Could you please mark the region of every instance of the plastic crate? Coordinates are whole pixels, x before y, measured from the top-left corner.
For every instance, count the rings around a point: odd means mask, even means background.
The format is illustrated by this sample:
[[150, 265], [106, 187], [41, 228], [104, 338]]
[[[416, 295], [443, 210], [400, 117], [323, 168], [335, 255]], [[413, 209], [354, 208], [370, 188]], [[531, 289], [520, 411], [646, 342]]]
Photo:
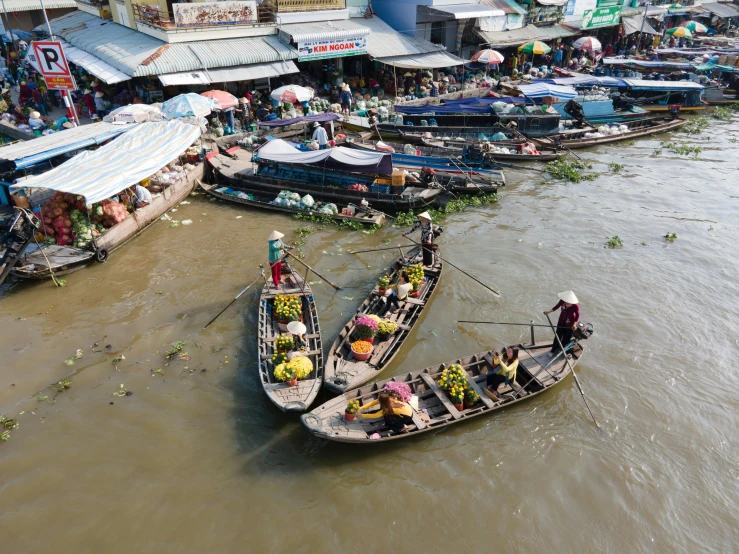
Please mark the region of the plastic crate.
[[370, 186], [370, 191], [374, 193], [377, 193], [390, 194], [390, 187], [391, 186], [382, 184], [378, 185], [379, 184], [374, 184]]
[[378, 178], [374, 180], [373, 184], [378, 185], [390, 185], [392, 184], [392, 180], [390, 179]]

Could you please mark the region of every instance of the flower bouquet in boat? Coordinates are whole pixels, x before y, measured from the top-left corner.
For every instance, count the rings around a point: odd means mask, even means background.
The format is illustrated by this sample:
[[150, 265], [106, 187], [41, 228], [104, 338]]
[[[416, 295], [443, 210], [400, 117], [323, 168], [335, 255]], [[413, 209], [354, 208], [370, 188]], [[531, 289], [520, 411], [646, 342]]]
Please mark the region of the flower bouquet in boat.
[[385, 295], [387, 289], [390, 285], [390, 280], [388, 276], [387, 275], [383, 275], [378, 281], [378, 293], [381, 295]]
[[377, 334], [379, 324], [378, 319], [368, 316], [361, 316], [356, 319], [354, 332], [354, 336], [356, 339], [365, 341], [373, 345], [375, 335]]
[[393, 321], [387, 320], [383, 320], [378, 323], [377, 338], [380, 342], [388, 339], [396, 332], [398, 328], [397, 324]]
[[274, 313], [281, 331], [287, 331], [287, 325], [292, 321], [302, 321], [302, 306], [301, 299], [296, 295], [276, 295], [274, 302]]
[[347, 404], [345, 410], [344, 419], [347, 421], [351, 421], [355, 419], [358, 412], [359, 412], [360, 406], [359, 400], [350, 400]]
[[373, 348], [373, 344], [365, 340], [358, 340], [353, 342], [351, 347], [352, 353], [354, 357], [357, 361], [364, 361], [368, 360], [371, 356]]
[[450, 367], [443, 370], [438, 382], [439, 387], [444, 391], [458, 410], [462, 411], [466, 389], [469, 388], [466, 371], [459, 364], [454, 364]]
[[472, 408], [479, 403], [481, 399], [478, 393], [474, 391], [471, 387], [467, 386], [465, 390], [464, 399], [464, 403], [463, 407], [465, 410]]
[[409, 266], [406, 271], [408, 275], [411, 286], [411, 297], [417, 298], [420, 294], [420, 286], [423, 281], [424, 277], [423, 265], [419, 263], [415, 265]]
[[300, 356], [292, 359], [275, 367], [274, 375], [277, 380], [284, 382], [289, 386], [296, 386], [298, 381], [305, 378], [310, 375], [313, 369], [313, 365], [310, 359], [304, 356]]
[[277, 337], [275, 341], [275, 347], [278, 353], [283, 353], [287, 352], [293, 348], [293, 340], [291, 336], [283, 334]]

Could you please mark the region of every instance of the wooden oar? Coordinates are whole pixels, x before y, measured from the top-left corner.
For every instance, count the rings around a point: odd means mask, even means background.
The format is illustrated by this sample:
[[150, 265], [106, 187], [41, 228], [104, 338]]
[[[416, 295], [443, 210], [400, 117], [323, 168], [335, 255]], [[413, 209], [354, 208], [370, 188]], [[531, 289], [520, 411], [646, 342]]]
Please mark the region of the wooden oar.
[[204, 329], [208, 327], [221, 315], [232, 305], [256, 282], [264, 277], [264, 270], [262, 270], [260, 276], [251, 283], [244, 289], [227, 305], [204, 327]]
[[339, 286], [335, 284], [328, 279], [317, 272], [311, 267], [295, 256], [290, 253], [291, 252], [286, 252], [286, 254], [311, 271], [317, 276], [321, 278], [325, 281], [336, 290], [342, 290]]
[[398, 245], [399, 246], [387, 247], [356, 251], [349, 251], [349, 253], [354, 254], [373, 252], [390, 250], [394, 250], [400, 248], [411, 248], [409, 247], [402, 247]]
[[[436, 253], [433, 253], [440, 259], [452, 267], [458, 270], [465, 275], [469, 277], [473, 280], [487, 289], [500, 298], [500, 293], [487, 285], [472, 275], [453, 264]], [[422, 246], [421, 247], [423, 251], [423, 247], [421, 244], [414, 241], [407, 236], [403, 235], [406, 239], [418, 246]]]
[[596, 426], [596, 427], [600, 429], [600, 426], [594, 416], [589, 406], [578, 378], [571, 364], [564, 347], [559, 337], [556, 333], [556, 331], [548, 314], [545, 312], [550, 327], [553, 332], [563, 354], [568, 366], [574, 377], [578, 389], [582, 397], [587, 409], [591, 416]]
[[[500, 325], [516, 326], [535, 327], [539, 327], [550, 328], [550, 325], [537, 324], [527, 323], [521, 323], [501, 322], [479, 321], [462, 320], [458, 320], [457, 323], [485, 324]], [[560, 328], [565, 328], [564, 326]]]

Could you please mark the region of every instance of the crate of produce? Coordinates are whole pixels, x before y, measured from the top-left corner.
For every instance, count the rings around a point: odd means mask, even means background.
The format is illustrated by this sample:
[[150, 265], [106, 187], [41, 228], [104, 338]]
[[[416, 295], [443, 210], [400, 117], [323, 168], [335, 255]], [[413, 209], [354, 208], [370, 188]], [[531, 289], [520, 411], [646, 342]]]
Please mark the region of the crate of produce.
[[390, 194], [390, 185], [384, 184], [373, 184], [370, 188], [370, 192], [377, 193]]

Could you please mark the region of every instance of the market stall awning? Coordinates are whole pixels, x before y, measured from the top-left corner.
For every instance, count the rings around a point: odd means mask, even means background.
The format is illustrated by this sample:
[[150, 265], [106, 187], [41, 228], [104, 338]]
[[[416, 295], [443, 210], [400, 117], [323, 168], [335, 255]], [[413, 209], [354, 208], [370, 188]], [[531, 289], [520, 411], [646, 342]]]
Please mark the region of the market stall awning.
[[634, 90], [666, 90], [678, 92], [685, 92], [698, 90], [702, 90], [705, 88], [703, 85], [689, 81], [659, 81], [628, 79], [623, 79], [624, 83], [630, 88]]
[[[22, 12], [38, 10], [42, 10], [41, 0], [5, 0], [0, 3], [0, 14], [7, 10], [7, 13], [12, 14], [16, 12]], [[44, 0], [44, 8], [48, 10], [54, 9], [77, 8], [76, 1], [74, 0]]]
[[61, 131], [37, 138], [33, 140], [21, 142], [0, 148], [0, 164], [12, 161], [16, 169], [23, 169], [63, 154], [74, 151], [104, 142], [132, 129], [134, 126], [118, 125], [102, 122], [98, 122]]
[[165, 86], [192, 85], [207, 85], [211, 84], [210, 78], [205, 70], [199, 71], [191, 71], [161, 75], [158, 77], [161, 83]]
[[649, 23], [643, 15], [639, 15], [633, 16], [622, 17], [621, 22], [623, 26], [625, 34], [628, 35], [635, 33], [641, 32], [645, 34], [657, 35], [661, 35], [661, 33], [655, 30]]
[[16, 185], [10, 186], [12, 191], [27, 188], [42, 188], [65, 192], [84, 196], [88, 203], [95, 203], [108, 198], [152, 175], [165, 165], [179, 156], [199, 138], [200, 131], [199, 127], [177, 120], [167, 122], [143, 123], [136, 126], [106, 145], [94, 151], [83, 152], [48, 172], [35, 176]]
[[562, 6], [566, 4], [568, 0], [536, 0], [537, 3], [541, 5], [548, 6]]
[[488, 44], [501, 47], [518, 46], [534, 40], [545, 41], [553, 40], [559, 38], [569, 37], [579, 33], [581, 31], [569, 29], [559, 24], [546, 27], [538, 27], [532, 24], [530, 24], [523, 28], [505, 31], [488, 32], [475, 29], [476, 33]]
[[259, 122], [257, 126], [268, 128], [283, 127], [299, 123], [306, 123], [315, 122], [324, 123], [341, 119], [341, 116], [335, 113], [323, 113], [314, 115], [295, 117], [297, 118], [280, 119], [272, 121]]
[[439, 51], [422, 54], [418, 54], [380, 58], [375, 59], [384, 64], [400, 68], [425, 69], [435, 69], [463, 65], [466, 61], [445, 51]]
[[647, 6], [647, 17], [658, 19], [662, 19], [667, 12], [667, 8], [663, 6]]
[[507, 14], [504, 10], [484, 4], [461, 4], [457, 5], [426, 6], [427, 11], [433, 15], [450, 16], [455, 19], [473, 19], [489, 17], [503, 16]]
[[572, 99], [576, 97], [578, 93], [574, 88], [569, 86], [555, 85], [544, 83], [534, 83], [536, 84], [522, 85], [515, 86], [515, 90], [521, 91], [527, 98], [540, 98], [551, 97], [566, 100]]
[[699, 6], [709, 11], [720, 18], [724, 18], [735, 17], [739, 16], [739, 11], [734, 7], [730, 4], [722, 3], [704, 3]]
[[280, 25], [279, 28], [280, 35], [288, 35], [295, 43], [313, 41], [336, 40], [351, 38], [365, 37], [370, 34], [370, 29], [354, 19], [345, 20], [325, 21]]
[[286, 163], [319, 165], [328, 169], [332, 169], [355, 172], [388, 175], [392, 173], [392, 159], [390, 154], [340, 147], [314, 151], [300, 151], [281, 139], [275, 139], [270, 141], [257, 150], [256, 155], [257, 159]]
[[114, 84], [132, 79], [130, 76], [124, 73], [97, 57], [71, 45], [65, 41], [61, 41], [64, 53], [67, 59], [71, 62], [83, 68], [89, 73], [108, 84]]
[[299, 70], [293, 61], [286, 61], [221, 68], [206, 70], [209, 75], [212, 83], [244, 81], [269, 78], [287, 74], [298, 73]]
[[482, 3], [500, 9], [504, 11], [506, 15], [525, 15], [527, 12], [525, 8], [520, 5], [514, 0], [483, 0]]
[[548, 79], [538, 79], [533, 82], [538, 83], [548, 83], [556, 85], [575, 87], [584, 87], [599, 86], [612, 87], [625, 86], [622, 80], [609, 77], [603, 77], [583, 75], [579, 75], [574, 77], [568, 77]]
[[628, 58], [609, 57], [601, 59], [601, 63], [605, 65], [616, 65], [628, 67], [631, 66], [649, 68], [660, 68], [685, 69], [689, 69], [693, 67], [690, 62], [662, 61], [660, 60], [643, 60]]

